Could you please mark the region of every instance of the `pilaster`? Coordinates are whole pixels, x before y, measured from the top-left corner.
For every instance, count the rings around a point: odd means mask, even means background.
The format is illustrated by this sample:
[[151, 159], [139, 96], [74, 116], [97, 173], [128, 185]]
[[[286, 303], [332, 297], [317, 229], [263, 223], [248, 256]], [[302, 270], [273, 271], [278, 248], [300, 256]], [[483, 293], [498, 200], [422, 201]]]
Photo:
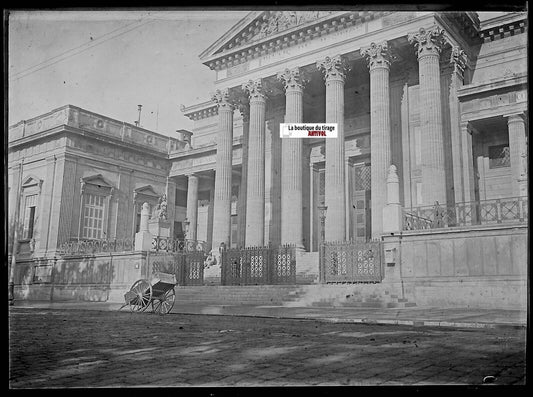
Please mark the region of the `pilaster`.
[[73, 207], [77, 197], [74, 197], [74, 185], [77, 181], [77, 159], [73, 157], [63, 154], [56, 156], [56, 168], [52, 198], [50, 222], [50, 228], [47, 251], [48, 254], [54, 254], [59, 245], [73, 237], [71, 228]]
[[527, 153], [526, 134], [525, 121], [522, 112], [518, 114], [506, 115], [507, 119], [509, 138], [509, 145], [511, 165], [513, 196], [527, 196]]
[[197, 224], [198, 202], [198, 186], [199, 180], [197, 175], [191, 174], [188, 177], [187, 204], [187, 220], [189, 224], [188, 230], [186, 238], [192, 240], [197, 240]]
[[467, 62], [467, 54], [460, 48], [454, 46], [451, 51], [450, 62], [452, 70], [451, 80], [449, 90], [449, 97], [450, 119], [453, 171], [455, 203], [466, 201], [465, 189], [462, 170], [464, 166], [462, 157], [461, 122], [460, 105], [457, 94], [457, 90], [463, 86], [464, 80], [464, 74]]

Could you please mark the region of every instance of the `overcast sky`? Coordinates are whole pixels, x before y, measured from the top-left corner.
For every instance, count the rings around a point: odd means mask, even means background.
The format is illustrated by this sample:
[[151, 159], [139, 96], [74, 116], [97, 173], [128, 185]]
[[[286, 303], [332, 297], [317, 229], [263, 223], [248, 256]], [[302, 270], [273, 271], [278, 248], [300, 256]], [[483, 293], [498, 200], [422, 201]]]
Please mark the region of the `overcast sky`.
[[180, 104], [189, 105], [209, 99], [209, 93], [213, 90], [214, 72], [200, 62], [198, 55], [249, 12], [200, 12], [149, 12], [145, 11], [111, 12], [79, 11], [12, 12], [9, 19], [9, 125], [47, 112], [63, 105], [70, 104], [132, 124], [138, 118], [137, 105], [142, 104], [141, 126], [168, 135], [181, 128], [192, 129], [192, 122], [181, 114]]
[[192, 122], [183, 116], [179, 108], [182, 103], [187, 106], [209, 99], [216, 73], [200, 62], [198, 55], [246, 15], [250, 11], [16, 11], [9, 15], [8, 81], [9, 87], [9, 104], [8, 125], [40, 115], [67, 104], [71, 104], [122, 121], [133, 123], [138, 118], [137, 105], [142, 104], [141, 126], [168, 135], [179, 129], [192, 129]]

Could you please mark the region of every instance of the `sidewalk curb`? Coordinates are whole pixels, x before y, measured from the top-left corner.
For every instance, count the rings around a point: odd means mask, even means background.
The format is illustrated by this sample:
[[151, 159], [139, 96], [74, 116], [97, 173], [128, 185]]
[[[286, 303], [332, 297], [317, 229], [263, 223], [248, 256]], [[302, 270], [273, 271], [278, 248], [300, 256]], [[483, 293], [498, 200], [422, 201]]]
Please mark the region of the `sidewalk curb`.
[[499, 329], [506, 328], [517, 329], [526, 328], [526, 324], [510, 323], [512, 324], [496, 323], [462, 322], [436, 321], [408, 320], [374, 319], [362, 318], [351, 319], [334, 317], [305, 317], [264, 315], [244, 314], [237, 314], [225, 313], [223, 314], [211, 313], [172, 312], [171, 314], [192, 315], [205, 315], [222, 316], [245, 317], [268, 318], [295, 320], [311, 320], [320, 322], [346, 324], [361, 324], [398, 325], [402, 325], [420, 327], [424, 326], [431, 327], [464, 328], [487, 329]]
[[[352, 324], [360, 324], [399, 325], [421, 327], [438, 327], [453, 328], [476, 329], [519, 329], [526, 328], [528, 324], [520, 323], [497, 323], [475, 322], [444, 321], [432, 320], [415, 320], [377, 319], [361, 317], [362, 318], [352, 318], [317, 316], [272, 315], [266, 314], [240, 313], [202, 313], [198, 311], [180, 311], [175, 309], [169, 314], [194, 315], [205, 315], [220, 316], [243, 317], [268, 318], [294, 320], [309, 320], [327, 323]], [[17, 308], [33, 309], [78, 310], [113, 311], [119, 311], [118, 307], [113, 304], [106, 307], [89, 307], [85, 305], [81, 306], [74, 305], [70, 307], [62, 306], [53, 307], [49, 306], [45, 307], [40, 307], [38, 305], [25, 304]], [[12, 308], [17, 306], [8, 306]]]

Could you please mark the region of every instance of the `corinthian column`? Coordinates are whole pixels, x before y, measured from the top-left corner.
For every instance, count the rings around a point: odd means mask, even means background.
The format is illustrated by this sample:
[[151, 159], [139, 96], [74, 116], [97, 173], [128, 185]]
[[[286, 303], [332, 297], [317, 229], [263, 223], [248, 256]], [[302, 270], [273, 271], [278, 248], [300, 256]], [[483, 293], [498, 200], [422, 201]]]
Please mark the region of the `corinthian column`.
[[[302, 186], [302, 167], [303, 145], [302, 139], [296, 138], [286, 138], [281, 141], [282, 146], [281, 205], [281, 240], [282, 244], [293, 244], [299, 248], [303, 248], [303, 221]], [[301, 123], [303, 120], [303, 87], [306, 82], [300, 72], [299, 68], [287, 69], [278, 73], [278, 78], [284, 85], [286, 96], [286, 100], [285, 123]]]
[[387, 205], [386, 186], [389, 167], [391, 162], [391, 150], [390, 105], [389, 82], [389, 74], [391, 59], [391, 54], [386, 41], [378, 44], [373, 43], [368, 47], [361, 50], [361, 55], [367, 59], [370, 72], [370, 99], [371, 121], [371, 211], [372, 238], [379, 237], [383, 232], [383, 208]]
[[230, 238], [231, 198], [232, 176], [232, 152], [233, 130], [233, 118], [234, 106], [230, 99], [229, 89], [216, 91], [212, 98], [218, 105], [219, 122], [218, 127], [217, 152], [215, 182], [212, 245], [213, 249], [217, 250], [221, 243], [225, 243], [226, 247], [229, 247]]
[[424, 205], [433, 205], [437, 200], [441, 205], [446, 203], [446, 188], [444, 155], [441, 98], [439, 57], [444, 43], [444, 31], [440, 28], [435, 26], [428, 30], [421, 28], [418, 32], [407, 35], [409, 42], [414, 45], [417, 51], [419, 66], [419, 92], [420, 114], [420, 128], [422, 132], [422, 197]]
[[242, 85], [243, 90], [249, 93], [250, 109], [248, 152], [247, 198], [246, 213], [246, 227], [245, 240], [246, 246], [264, 246], [264, 224], [265, 202], [265, 119], [266, 97], [264, 94], [261, 79], [250, 81]]
[[325, 240], [330, 241], [340, 241], [345, 240], [345, 226], [346, 222], [345, 213], [345, 164], [344, 159], [345, 155], [344, 128], [344, 92], [345, 74], [348, 69], [347, 65], [341, 56], [337, 55], [333, 57], [328, 57], [316, 63], [317, 68], [323, 72], [326, 84], [326, 123], [337, 123], [338, 137], [334, 139], [326, 139], [325, 194], [325, 204], [328, 208], [325, 226]]

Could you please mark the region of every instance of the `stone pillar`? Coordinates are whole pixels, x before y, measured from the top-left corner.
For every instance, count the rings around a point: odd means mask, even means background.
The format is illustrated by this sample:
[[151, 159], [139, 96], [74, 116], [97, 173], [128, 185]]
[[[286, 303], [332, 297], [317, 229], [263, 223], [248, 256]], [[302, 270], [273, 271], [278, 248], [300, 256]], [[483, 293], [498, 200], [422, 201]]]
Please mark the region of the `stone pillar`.
[[218, 105], [219, 122], [218, 127], [217, 153], [215, 181], [214, 204], [212, 244], [212, 249], [217, 251], [221, 243], [229, 246], [230, 239], [231, 197], [232, 175], [233, 114], [234, 110], [234, 106], [230, 97], [229, 89], [216, 91], [212, 98]]
[[509, 138], [509, 145], [511, 165], [512, 178], [513, 196], [527, 196], [527, 150], [525, 121], [521, 113], [506, 116], [507, 118]]
[[408, 41], [416, 46], [419, 65], [419, 82], [420, 126], [422, 133], [422, 191], [423, 205], [432, 205], [437, 201], [444, 206], [446, 202], [446, 186], [443, 139], [441, 92], [440, 81], [440, 68], [439, 59], [441, 50], [444, 43], [444, 31], [435, 26], [427, 30], [421, 27], [417, 33], [408, 34]]
[[250, 111], [248, 153], [247, 198], [245, 246], [264, 246], [265, 198], [265, 123], [266, 97], [263, 91], [261, 78], [257, 80], [250, 81], [242, 85], [243, 90], [248, 91], [250, 102]]
[[457, 47], [453, 47], [451, 53], [450, 62], [453, 68], [449, 89], [450, 128], [451, 132], [452, 158], [455, 203], [465, 202], [465, 189], [462, 170], [463, 166], [461, 130], [461, 117], [459, 100], [457, 94], [457, 90], [463, 86], [464, 76], [464, 71], [466, 66], [467, 58], [465, 52]]
[[386, 182], [386, 204], [382, 210], [383, 214], [382, 220], [383, 224], [382, 228], [384, 233], [395, 233], [403, 231], [403, 218], [402, 209], [400, 203], [400, 199], [399, 180], [396, 167], [395, 165], [390, 165]]
[[391, 144], [390, 99], [389, 77], [390, 65], [392, 58], [387, 42], [373, 43], [368, 47], [361, 50], [361, 54], [367, 59], [370, 72], [370, 99], [371, 121], [371, 229], [373, 238], [379, 237], [383, 231], [383, 210], [386, 204], [386, 184], [388, 169], [391, 162]]
[[9, 253], [13, 252], [14, 237], [15, 233], [15, 227], [21, 220], [16, 218], [20, 218], [19, 216], [21, 193], [22, 164], [22, 162], [15, 164], [11, 170], [12, 176], [12, 183], [10, 187], [8, 208], [9, 210], [9, 223], [8, 227], [9, 233]]
[[188, 176], [187, 204], [187, 219], [189, 222], [189, 227], [188, 232], [186, 238], [190, 240], [197, 240], [197, 222], [198, 200], [198, 176], [192, 174]]
[[149, 204], [147, 203], [142, 204], [141, 214], [139, 232], [136, 233], [135, 238], [135, 251], [150, 251], [153, 237], [149, 231], [148, 223], [150, 215]]
[[320, 60], [316, 63], [317, 68], [323, 72], [326, 84], [326, 123], [337, 123], [338, 131], [338, 139], [326, 139], [325, 192], [325, 204], [328, 208], [325, 229], [325, 241], [341, 241], [345, 240], [345, 170], [344, 113], [344, 92], [345, 74], [348, 69], [347, 65], [342, 56], [338, 55]]
[[[293, 244], [298, 248], [303, 249], [303, 212], [302, 189], [302, 172], [303, 140], [298, 138], [286, 138], [281, 140], [282, 150], [281, 167], [282, 171], [281, 176], [281, 244]], [[307, 81], [300, 73], [299, 67], [292, 69], [286, 69], [278, 74], [278, 79], [283, 82], [286, 95], [286, 100], [285, 123], [299, 123], [303, 122], [303, 91], [304, 85]]]

